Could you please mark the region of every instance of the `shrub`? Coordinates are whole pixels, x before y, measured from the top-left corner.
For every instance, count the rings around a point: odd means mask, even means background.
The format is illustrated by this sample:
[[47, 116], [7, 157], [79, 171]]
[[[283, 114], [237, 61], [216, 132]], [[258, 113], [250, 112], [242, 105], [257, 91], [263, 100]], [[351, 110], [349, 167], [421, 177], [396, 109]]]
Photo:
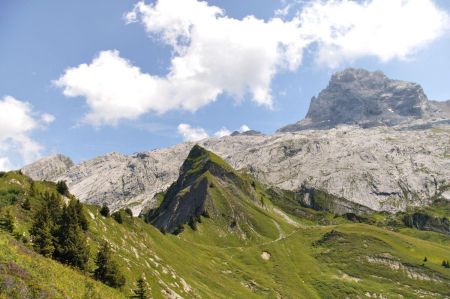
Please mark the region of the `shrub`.
[[110, 211], [107, 205], [105, 204], [104, 204], [101, 209], [100, 212], [101, 215], [105, 217], [109, 217], [110, 213]]
[[120, 211], [118, 211], [112, 214], [113, 219], [118, 223], [121, 224], [123, 223], [123, 220], [122, 215]]

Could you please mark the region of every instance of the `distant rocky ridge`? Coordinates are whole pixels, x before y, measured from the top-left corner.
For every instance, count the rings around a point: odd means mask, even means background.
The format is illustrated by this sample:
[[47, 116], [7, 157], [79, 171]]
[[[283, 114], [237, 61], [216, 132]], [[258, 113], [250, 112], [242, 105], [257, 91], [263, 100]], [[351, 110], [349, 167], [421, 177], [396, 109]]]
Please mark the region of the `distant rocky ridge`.
[[450, 118], [450, 102], [443, 102], [429, 101], [422, 88], [419, 84], [403, 81], [390, 79], [380, 71], [372, 72], [362, 69], [354, 69], [350, 68], [333, 75], [326, 89], [322, 90], [317, 97], [313, 97], [306, 117], [297, 123], [280, 128], [278, 132], [290, 132], [309, 129], [330, 129], [342, 124], [357, 125], [364, 127], [372, 127], [382, 125], [391, 126], [417, 119], [429, 119], [439, 117]]
[[[371, 73], [366, 71], [349, 69], [333, 76], [329, 86], [312, 103], [307, 119], [293, 126], [285, 127], [276, 134], [267, 136], [259, 134], [241, 134], [219, 138], [210, 138], [200, 141], [200, 145], [222, 157], [235, 169], [248, 171], [260, 181], [266, 184], [288, 190], [296, 191], [302, 188], [321, 190], [333, 195], [375, 210], [395, 211], [404, 209], [409, 205], [423, 205], [437, 197], [450, 198], [450, 158], [450, 118], [446, 116], [445, 104], [436, 104], [428, 100], [418, 84], [389, 80], [381, 72]], [[145, 207], [151, 208], [156, 205], [155, 194], [166, 190], [178, 177], [180, 167], [194, 143], [183, 143], [167, 148], [140, 153], [130, 156], [114, 153], [92, 159], [64, 169], [59, 159], [47, 158], [24, 168], [24, 173], [35, 179], [66, 180], [71, 192], [83, 201], [98, 204], [107, 204], [113, 209], [129, 207], [137, 214]], [[344, 98], [333, 98], [332, 95], [340, 96], [345, 92], [354, 101], [348, 101]], [[355, 100], [355, 95], [369, 95], [362, 100]], [[353, 106], [346, 110], [337, 103]], [[342, 124], [343, 119], [353, 125]], [[384, 94], [384, 98], [377, 97]]]
[[55, 154], [41, 159], [36, 162], [26, 166], [21, 170], [32, 178], [37, 178], [41, 180], [45, 180], [52, 181], [57, 180], [57, 178], [65, 173], [74, 165], [73, 161], [69, 158], [63, 155], [59, 154]]
[[[230, 136], [203, 140], [199, 144], [223, 157], [234, 169], [245, 169], [262, 182], [288, 190], [298, 190], [302, 185], [324, 190], [332, 194], [363, 205], [375, 210], [402, 210], [408, 205], [421, 205], [437, 195], [446, 196], [450, 201], [450, 193], [442, 189], [450, 184], [450, 126], [445, 125], [419, 130], [409, 128], [414, 125], [388, 128], [378, 127], [367, 129], [351, 126], [345, 126], [326, 131], [314, 130], [268, 136]], [[130, 206], [136, 214], [145, 206], [154, 204], [154, 195], [168, 188], [178, 177], [180, 167], [194, 143], [182, 143], [169, 148], [142, 153], [130, 156], [114, 153], [92, 159], [73, 166], [55, 180], [66, 180], [71, 192], [83, 201], [98, 204], [106, 203], [113, 209]], [[35, 178], [39, 171], [27, 172], [43, 164], [38, 163], [24, 169], [25, 173]]]

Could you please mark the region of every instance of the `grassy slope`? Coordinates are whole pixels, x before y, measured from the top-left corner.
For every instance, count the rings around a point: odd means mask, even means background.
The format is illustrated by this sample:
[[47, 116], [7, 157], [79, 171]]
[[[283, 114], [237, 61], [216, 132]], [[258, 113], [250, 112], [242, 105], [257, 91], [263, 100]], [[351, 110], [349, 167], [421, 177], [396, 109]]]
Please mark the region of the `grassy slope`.
[[[450, 259], [449, 238], [439, 234], [409, 230], [407, 234], [365, 224], [348, 223], [341, 218], [335, 218], [330, 215], [304, 210], [314, 216], [310, 220], [289, 216], [299, 224], [295, 225], [279, 213], [275, 213], [270, 194], [261, 185], [256, 184], [256, 191], [266, 204], [256, 212], [258, 221], [270, 220], [268, 236], [248, 242], [240, 242], [231, 235], [218, 236], [217, 226], [212, 219], [205, 218], [195, 232], [187, 226], [180, 236], [165, 235], [138, 218], [131, 218], [124, 213], [124, 224], [119, 224], [112, 219], [100, 216], [98, 207], [86, 206], [90, 224], [89, 238], [93, 256], [100, 240], [106, 239], [111, 242], [127, 279], [127, 284], [121, 294], [96, 282], [94, 286], [103, 298], [119, 298], [128, 294], [134, 280], [143, 272], [149, 284], [153, 298], [164, 298], [164, 294], [178, 295], [187, 298], [278, 298], [332, 298], [355, 297], [359, 294], [383, 294], [392, 297], [397, 294], [412, 298], [422, 295], [426, 297], [437, 297], [450, 296], [450, 270], [439, 265], [443, 259]], [[73, 298], [80, 298], [85, 291], [86, 281], [91, 281], [79, 272], [34, 254], [4, 232], [0, 232], [0, 266], [13, 261], [30, 274], [25, 282]], [[19, 194], [16, 204], [0, 206], [2, 215], [8, 208], [15, 214], [18, 223], [17, 232], [21, 233], [26, 231], [31, 213], [20, 208], [21, 195]], [[27, 189], [26, 178], [11, 173], [12, 177], [0, 178], [0, 191], [13, 188]], [[387, 264], [368, 262], [368, 257], [378, 257], [381, 262], [387, 260], [400, 265], [398, 270], [393, 269]], [[315, 219], [321, 215], [328, 219], [329, 225], [319, 225]], [[39, 183], [39, 188], [53, 190], [51, 183]], [[272, 255], [269, 260], [263, 260], [260, 255], [264, 250]], [[337, 237], [323, 237], [332, 230], [338, 231]], [[415, 279], [414, 275], [438, 280], [434, 281]], [[428, 260], [423, 267], [421, 262], [426, 255]], [[18, 180], [22, 185], [11, 183], [12, 179]], [[420, 232], [422, 239], [416, 237]]]

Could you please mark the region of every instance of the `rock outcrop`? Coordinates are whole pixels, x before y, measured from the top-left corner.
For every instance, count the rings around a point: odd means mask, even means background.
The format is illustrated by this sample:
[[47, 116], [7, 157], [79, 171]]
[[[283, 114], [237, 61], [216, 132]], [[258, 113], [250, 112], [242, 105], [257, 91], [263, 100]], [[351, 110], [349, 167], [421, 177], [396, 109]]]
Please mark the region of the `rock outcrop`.
[[448, 110], [445, 105], [438, 102], [430, 102], [419, 84], [403, 81], [390, 79], [381, 72], [370, 72], [366, 70], [349, 68], [333, 75], [327, 88], [320, 92], [318, 96], [312, 98], [308, 113], [304, 119], [295, 124], [289, 125], [279, 129], [279, 132], [290, 132], [309, 129], [330, 129], [342, 124], [357, 125], [364, 127], [372, 127], [382, 125], [392, 126], [407, 121], [435, 117], [450, 117]]
[[60, 154], [56, 154], [41, 159], [37, 161], [22, 168], [23, 172], [33, 179], [40, 180], [44, 180], [53, 181], [62, 175], [67, 171], [74, 165], [71, 159], [65, 156]]
[[[268, 136], [233, 136], [206, 139], [199, 144], [223, 157], [234, 169], [244, 169], [264, 183], [289, 190], [297, 190], [303, 186], [323, 190], [331, 194], [368, 207], [374, 210], [382, 210], [395, 211], [404, 209], [407, 205], [422, 205], [434, 196], [441, 194], [441, 186], [450, 185], [450, 126], [442, 125], [425, 129], [417, 129], [415, 123], [407, 126], [363, 128], [352, 126], [346, 126], [324, 131], [314, 130]], [[164, 149], [151, 151], [129, 156], [114, 153], [92, 159], [72, 167], [54, 180], [66, 180], [71, 192], [85, 202], [100, 204], [106, 203], [113, 209], [128, 206], [137, 214], [145, 206], [155, 204], [154, 195], [159, 192], [164, 191], [177, 179], [180, 167], [194, 143], [183, 143]]]
[[197, 230], [197, 225], [208, 219], [209, 223], [213, 225], [215, 234], [225, 236], [229, 233], [233, 233], [241, 239], [251, 239], [267, 235], [266, 229], [270, 227], [277, 228], [278, 224], [270, 215], [272, 210], [265, 207], [266, 203], [270, 207], [268, 198], [263, 198], [261, 189], [257, 190], [256, 182], [236, 172], [231, 166], [218, 156], [198, 145], [194, 145], [181, 167], [179, 178], [168, 188], [163, 200], [158, 208], [149, 212], [146, 216], [146, 220], [164, 232], [179, 234], [185, 229], [184, 225], [189, 225], [192, 229]]
[[[411, 205], [416, 206], [424, 205], [437, 195], [450, 200], [449, 191], [442, 192], [442, 187], [450, 184], [450, 118], [445, 118], [445, 105], [428, 101], [419, 85], [402, 81], [390, 80], [380, 72], [371, 73], [363, 70], [349, 69], [334, 75], [329, 85], [311, 104], [307, 119], [274, 135], [248, 134], [205, 139], [198, 144], [222, 157], [235, 169], [248, 171], [260, 181], [266, 184], [288, 190], [297, 191], [302, 187], [322, 190], [334, 196], [375, 210], [398, 211]], [[169, 148], [140, 153], [130, 156], [114, 153], [92, 159], [71, 167], [53, 158], [47, 158], [24, 168], [25, 173], [36, 179], [66, 180], [71, 192], [84, 202], [109, 205], [113, 210], [124, 207], [130, 207], [136, 215], [145, 207], [150, 209], [156, 206], [155, 194], [166, 190], [178, 177], [180, 168], [194, 143], [182, 143]], [[285, 131], [296, 131], [299, 127], [302, 131], [290, 133]], [[442, 117], [434, 117], [437, 110]], [[322, 130], [303, 130], [307, 128], [316, 128]]]
[[408, 214], [403, 217], [403, 221], [406, 226], [420, 230], [432, 231], [445, 234], [450, 235], [450, 220], [444, 217], [434, 217], [430, 215], [423, 213], [417, 212], [413, 214]]

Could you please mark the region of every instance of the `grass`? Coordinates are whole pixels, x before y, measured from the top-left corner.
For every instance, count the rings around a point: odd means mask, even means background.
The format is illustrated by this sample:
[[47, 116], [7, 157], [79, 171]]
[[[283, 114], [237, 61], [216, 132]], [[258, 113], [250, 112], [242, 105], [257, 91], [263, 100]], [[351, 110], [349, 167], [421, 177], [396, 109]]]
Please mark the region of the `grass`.
[[[85, 205], [90, 226], [88, 236], [91, 252], [90, 270], [94, 268], [93, 258], [101, 241], [108, 240], [127, 281], [123, 289], [115, 290], [91, 279], [89, 273], [83, 273], [36, 254], [30, 248], [30, 244], [15, 239], [24, 234], [26, 240], [31, 217], [41, 204], [39, 196], [30, 196], [31, 181], [18, 173], [8, 173], [0, 177], [0, 217], [8, 211], [15, 216], [16, 227], [13, 235], [0, 230], [0, 298], [36, 298], [40, 297], [59, 298], [82, 298], [89, 287], [102, 298], [126, 298], [138, 277], [143, 275], [149, 285], [152, 298], [180, 297], [191, 298], [349, 298], [373, 296], [416, 298], [421, 296], [431, 298], [444, 298], [450, 296], [450, 270], [440, 266], [443, 259], [450, 259], [450, 236], [400, 227], [393, 231], [384, 224], [392, 215], [374, 214], [369, 217], [375, 225], [354, 223], [326, 212], [319, 212], [298, 206], [292, 194], [269, 190], [248, 176], [240, 175], [242, 187], [226, 186], [214, 176], [207, 178], [215, 185], [207, 191], [216, 205], [224, 205], [219, 209], [226, 212], [231, 207], [242, 216], [240, 225], [246, 233], [246, 239], [229, 230], [225, 218], [203, 217], [195, 231], [186, 224], [184, 232], [179, 235], [164, 234], [141, 219], [122, 213], [123, 223], [119, 224], [111, 217], [102, 217], [97, 206]], [[41, 192], [54, 192], [54, 183], [34, 182], [35, 187]], [[25, 197], [31, 197], [31, 211], [24, 210], [21, 205]], [[270, 253], [270, 260], [261, 259], [262, 252]], [[446, 213], [444, 208], [432, 207], [436, 213]], [[423, 263], [425, 255], [429, 261]]]

